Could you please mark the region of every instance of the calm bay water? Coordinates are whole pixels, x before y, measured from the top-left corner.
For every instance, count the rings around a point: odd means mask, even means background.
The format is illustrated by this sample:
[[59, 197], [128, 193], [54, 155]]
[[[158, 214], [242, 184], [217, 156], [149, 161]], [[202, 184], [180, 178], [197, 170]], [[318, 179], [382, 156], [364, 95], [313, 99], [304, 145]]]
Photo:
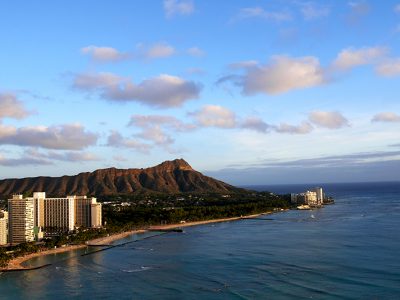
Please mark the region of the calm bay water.
[[[380, 183], [376, 184], [362, 184], [324, 185], [327, 193], [335, 198], [336, 204], [312, 211], [290, 211], [263, 217], [264, 220], [245, 220], [186, 228], [184, 233], [170, 233], [151, 237], [154, 233], [133, 236], [117, 243], [138, 240], [132, 243], [88, 256], [79, 256], [84, 250], [30, 261], [32, 265], [55, 262], [52, 266], [40, 270], [18, 273], [0, 274], [0, 299], [11, 299], [157, 299], [374, 299], [400, 299], [400, 183]], [[292, 186], [258, 187], [278, 193], [298, 192], [312, 186]]]

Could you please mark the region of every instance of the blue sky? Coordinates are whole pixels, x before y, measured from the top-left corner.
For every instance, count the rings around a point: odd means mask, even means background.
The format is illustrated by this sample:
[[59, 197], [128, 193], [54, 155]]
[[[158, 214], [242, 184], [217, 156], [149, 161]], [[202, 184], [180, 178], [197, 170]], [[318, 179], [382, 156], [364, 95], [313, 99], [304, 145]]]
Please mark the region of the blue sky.
[[151, 166], [165, 160], [183, 157], [196, 169], [234, 184], [245, 184], [399, 180], [400, 142], [400, 1], [247, 1], [155, 0], [151, 1], [46, 1], [37, 2], [15, 1], [3, 3], [0, 12], [0, 178], [46, 175], [54, 176], [67, 175], [113, 166], [123, 168]]

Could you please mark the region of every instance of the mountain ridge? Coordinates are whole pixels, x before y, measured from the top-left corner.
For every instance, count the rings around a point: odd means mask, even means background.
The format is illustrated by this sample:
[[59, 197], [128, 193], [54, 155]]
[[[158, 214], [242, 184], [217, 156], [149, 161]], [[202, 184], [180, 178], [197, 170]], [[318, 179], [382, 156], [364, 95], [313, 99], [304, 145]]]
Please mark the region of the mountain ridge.
[[195, 170], [183, 159], [177, 159], [170, 161], [165, 161], [155, 166], [146, 168], [139, 168], [119, 169], [114, 167], [96, 170], [92, 172], [82, 172], [76, 175], [66, 175], [58, 177], [42, 176], [35, 177], [4, 179], [0, 181], [0, 196], [8, 196], [18, 193], [31, 193], [35, 191], [45, 191], [49, 196], [82, 195], [87, 195], [100, 196], [124, 194], [157, 193], [169, 193], [173, 194], [189, 192], [198, 193], [212, 192], [217, 193], [231, 193], [239, 191], [240, 189], [219, 180], [206, 176]]

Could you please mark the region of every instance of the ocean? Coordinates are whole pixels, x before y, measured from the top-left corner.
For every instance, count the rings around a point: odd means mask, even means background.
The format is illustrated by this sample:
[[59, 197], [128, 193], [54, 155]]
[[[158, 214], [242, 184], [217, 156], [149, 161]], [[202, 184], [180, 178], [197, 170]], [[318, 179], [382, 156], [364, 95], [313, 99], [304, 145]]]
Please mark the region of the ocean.
[[[362, 184], [323, 184], [327, 194], [334, 197], [336, 203], [317, 210], [307, 211], [294, 210], [266, 216], [256, 219], [211, 224], [185, 228], [183, 233], [148, 233], [129, 237], [116, 243], [133, 241], [123, 246], [86, 256], [79, 256], [87, 250], [82, 250], [34, 259], [28, 264], [37, 265], [49, 262], [54, 263], [49, 267], [33, 271], [0, 274], [0, 299], [235, 299], [400, 299], [400, 183], [366, 183]], [[300, 192], [315, 185], [285, 185], [279, 186], [258, 186], [253, 188], [280, 193]]]

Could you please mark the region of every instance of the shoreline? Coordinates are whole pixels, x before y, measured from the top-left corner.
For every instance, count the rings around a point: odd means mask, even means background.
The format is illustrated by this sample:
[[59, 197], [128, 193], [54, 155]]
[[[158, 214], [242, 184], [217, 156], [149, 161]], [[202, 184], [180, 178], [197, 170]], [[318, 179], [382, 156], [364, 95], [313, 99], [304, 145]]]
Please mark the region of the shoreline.
[[283, 212], [290, 209], [285, 209], [283, 210], [273, 211], [237, 217], [224, 218], [182, 223], [161, 225], [152, 225], [145, 229], [132, 230], [103, 237], [87, 241], [85, 244], [71, 245], [54, 249], [50, 249], [25, 255], [11, 259], [6, 268], [0, 268], [0, 272], [22, 271], [26, 271], [41, 268], [39, 267], [26, 267], [22, 265], [25, 262], [36, 257], [37, 257], [55, 254], [81, 249], [86, 247], [107, 245], [118, 240], [125, 238], [134, 234], [138, 234], [151, 231], [164, 230], [168, 230], [187, 227], [209, 224], [241, 220], [244, 219], [249, 219], [264, 215], [267, 215], [279, 212]]

